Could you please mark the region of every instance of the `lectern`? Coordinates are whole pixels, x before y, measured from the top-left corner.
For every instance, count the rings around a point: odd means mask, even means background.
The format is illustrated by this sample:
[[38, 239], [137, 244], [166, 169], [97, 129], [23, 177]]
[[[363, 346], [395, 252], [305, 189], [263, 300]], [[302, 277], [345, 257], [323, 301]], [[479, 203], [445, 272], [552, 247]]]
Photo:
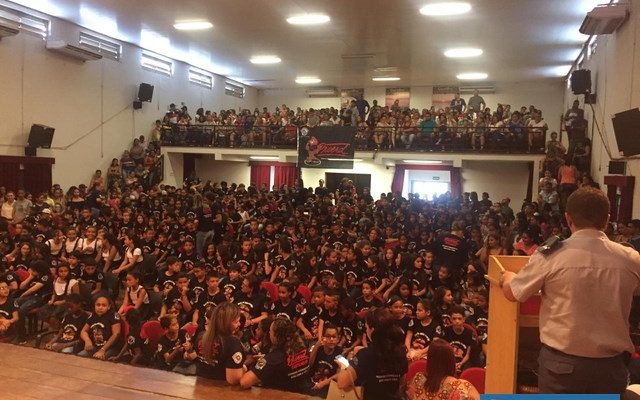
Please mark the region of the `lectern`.
[[521, 256], [491, 256], [489, 260], [490, 295], [489, 302], [489, 315], [485, 388], [485, 392], [491, 394], [510, 394], [518, 392], [518, 379], [519, 359], [528, 356], [529, 365], [534, 364], [540, 347], [538, 324], [538, 317], [540, 301], [540, 296], [535, 296], [524, 304], [511, 302], [505, 298], [498, 284], [503, 269], [517, 273], [527, 264], [529, 257]]

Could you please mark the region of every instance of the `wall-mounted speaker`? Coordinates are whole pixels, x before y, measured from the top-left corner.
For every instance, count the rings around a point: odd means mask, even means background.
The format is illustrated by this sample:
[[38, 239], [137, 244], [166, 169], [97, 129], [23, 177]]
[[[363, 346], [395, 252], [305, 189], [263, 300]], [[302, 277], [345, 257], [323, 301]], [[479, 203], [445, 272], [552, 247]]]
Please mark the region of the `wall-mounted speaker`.
[[571, 75], [570, 80], [572, 92], [577, 95], [578, 94], [584, 94], [591, 91], [591, 70], [574, 70]]
[[55, 128], [50, 127], [38, 124], [34, 124], [31, 128], [28, 140], [28, 146], [35, 148], [39, 147], [44, 148], [50, 148], [55, 130]]
[[144, 102], [151, 102], [153, 96], [154, 86], [146, 83], [142, 83], [139, 85], [138, 96], [138, 100]]
[[636, 108], [613, 115], [612, 122], [618, 148], [623, 156], [632, 156], [640, 154], [640, 109]]

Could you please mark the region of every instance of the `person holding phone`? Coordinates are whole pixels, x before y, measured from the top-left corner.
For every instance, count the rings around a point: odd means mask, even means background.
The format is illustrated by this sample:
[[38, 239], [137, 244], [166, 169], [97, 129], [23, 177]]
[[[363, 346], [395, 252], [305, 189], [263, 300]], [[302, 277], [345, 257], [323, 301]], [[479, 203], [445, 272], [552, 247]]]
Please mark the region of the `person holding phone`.
[[408, 368], [406, 357], [406, 349], [404, 345], [404, 335], [395, 322], [395, 318], [387, 308], [373, 308], [367, 314], [365, 327], [367, 336], [371, 339], [369, 346], [359, 350], [351, 360], [349, 367], [341, 371], [337, 377], [338, 387], [344, 391], [352, 390], [354, 386], [364, 386], [364, 399], [371, 400], [398, 400], [402, 399], [401, 386]]
[[349, 366], [348, 361], [341, 354], [343, 349], [338, 345], [339, 337], [339, 332], [337, 327], [333, 324], [327, 323], [324, 327], [323, 335], [312, 348], [310, 356], [310, 375], [313, 385], [311, 392], [312, 395], [326, 398], [330, 382], [335, 378], [339, 368], [343, 369]]

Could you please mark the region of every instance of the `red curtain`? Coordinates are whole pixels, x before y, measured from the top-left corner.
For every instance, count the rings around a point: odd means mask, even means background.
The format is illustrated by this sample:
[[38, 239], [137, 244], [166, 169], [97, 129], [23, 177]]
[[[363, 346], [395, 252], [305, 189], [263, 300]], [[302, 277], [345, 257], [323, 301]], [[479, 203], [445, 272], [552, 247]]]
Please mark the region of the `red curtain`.
[[294, 164], [275, 164], [274, 183], [278, 187], [284, 184], [288, 186], [293, 187], [296, 181], [300, 176], [300, 172], [298, 167]]
[[459, 197], [462, 193], [460, 168], [457, 167], [445, 166], [417, 165], [412, 165], [396, 164], [394, 175], [392, 182], [391, 189], [393, 193], [402, 193], [405, 173], [406, 170], [415, 170], [448, 171], [450, 172], [450, 178], [451, 194], [453, 198]]
[[270, 174], [271, 164], [252, 164], [250, 174], [250, 183], [254, 183], [256, 187], [259, 191], [265, 183], [267, 189], [270, 189], [269, 185], [270, 183]]
[[0, 186], [4, 186], [9, 191], [15, 191], [19, 189], [23, 189], [34, 194], [43, 191], [47, 191], [51, 188], [52, 182], [52, 166], [55, 162], [54, 158], [40, 157], [4, 156], [0, 156]]

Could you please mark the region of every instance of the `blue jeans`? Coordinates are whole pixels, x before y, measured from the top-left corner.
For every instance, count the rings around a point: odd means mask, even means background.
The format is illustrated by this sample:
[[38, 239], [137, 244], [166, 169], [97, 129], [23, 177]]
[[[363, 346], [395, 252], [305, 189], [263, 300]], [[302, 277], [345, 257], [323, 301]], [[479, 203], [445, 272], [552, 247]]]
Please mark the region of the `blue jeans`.
[[[94, 348], [93, 350], [89, 351], [83, 350], [76, 354], [82, 357], [93, 357], [93, 355], [101, 349], [98, 349]], [[107, 360], [111, 357], [118, 355], [118, 350], [117, 350], [113, 348], [109, 348], [105, 353], [105, 360]]]
[[16, 303], [18, 307], [19, 319], [17, 325], [17, 332], [19, 337], [24, 337], [26, 334], [26, 325], [25, 325], [27, 313], [45, 303], [45, 301], [42, 297], [35, 295], [29, 296], [16, 299]]

